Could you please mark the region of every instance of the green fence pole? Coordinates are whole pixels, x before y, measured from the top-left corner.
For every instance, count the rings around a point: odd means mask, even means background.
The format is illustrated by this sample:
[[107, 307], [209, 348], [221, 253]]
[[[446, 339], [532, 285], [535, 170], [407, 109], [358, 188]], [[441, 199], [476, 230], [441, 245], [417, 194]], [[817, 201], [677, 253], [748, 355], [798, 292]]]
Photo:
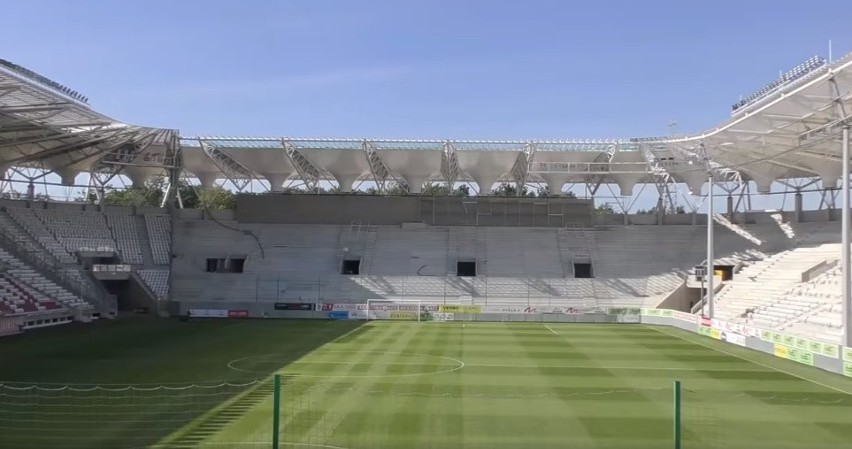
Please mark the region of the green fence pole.
[[682, 449], [682, 411], [681, 402], [682, 398], [681, 391], [681, 382], [677, 380], [674, 383], [674, 414], [673, 425], [674, 449]]
[[273, 424], [272, 447], [274, 449], [279, 449], [280, 412], [281, 382], [281, 378], [280, 374], [275, 374], [274, 377], [273, 402]]

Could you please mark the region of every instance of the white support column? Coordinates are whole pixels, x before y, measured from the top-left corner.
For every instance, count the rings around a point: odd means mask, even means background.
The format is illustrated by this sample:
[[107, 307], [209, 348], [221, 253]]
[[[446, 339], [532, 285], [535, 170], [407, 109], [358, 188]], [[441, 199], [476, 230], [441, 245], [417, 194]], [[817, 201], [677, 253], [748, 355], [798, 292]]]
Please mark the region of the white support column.
[[845, 346], [852, 346], [852, 294], [850, 282], [852, 282], [852, 273], [850, 273], [850, 197], [849, 166], [850, 162], [849, 145], [849, 125], [845, 125], [842, 130], [842, 199], [841, 203], [842, 211], [842, 224], [841, 228], [842, 236], [841, 240], [842, 242], [841, 261], [843, 282], [842, 286], [843, 300], [842, 311], [843, 309], [843, 329], [844, 335], [843, 342]]
[[707, 280], [707, 293], [708, 315], [711, 319], [715, 317], [714, 290], [714, 234], [713, 217], [714, 213], [713, 200], [714, 180], [712, 170], [709, 176], [708, 192], [707, 225], [707, 272], [706, 276]]

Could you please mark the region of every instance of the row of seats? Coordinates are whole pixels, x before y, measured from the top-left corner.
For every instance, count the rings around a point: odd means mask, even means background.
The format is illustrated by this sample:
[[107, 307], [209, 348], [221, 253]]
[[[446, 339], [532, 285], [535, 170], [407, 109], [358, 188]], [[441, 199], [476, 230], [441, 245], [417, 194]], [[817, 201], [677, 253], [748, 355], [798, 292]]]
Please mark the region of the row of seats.
[[27, 232], [44, 248], [60, 262], [68, 264], [72, 264], [77, 262], [76, 257], [69, 253], [66, 247], [56, 239], [56, 237], [50, 232], [41, 219], [34, 213], [32, 209], [12, 207], [7, 209], [10, 216], [17, 224]]
[[160, 270], [142, 269], [137, 271], [138, 274], [145, 283], [157, 297], [158, 299], [163, 300], [168, 298], [169, 288], [169, 270]]
[[47, 228], [65, 248], [71, 255], [82, 249], [104, 251], [116, 251], [116, 245], [103, 214], [82, 211], [36, 208], [32, 208], [32, 212], [45, 223]]
[[800, 282], [804, 271], [822, 262], [836, 258], [840, 248], [838, 244], [823, 244], [807, 247], [799, 247], [778, 253], [747, 266], [734, 275], [734, 279], [727, 282], [716, 296], [716, 316], [721, 319], [738, 321], [748, 317], [748, 314], [783, 297]]
[[8, 314], [31, 313], [42, 311], [56, 310], [62, 308], [57, 303], [46, 296], [29, 290], [23, 284], [16, 280], [10, 275], [6, 273], [0, 273], [0, 315]]
[[90, 306], [78, 296], [70, 292], [51, 281], [21, 261], [5, 250], [0, 249], [0, 263], [4, 268], [4, 273], [8, 280], [13, 280], [20, 289], [27, 292], [34, 301], [55, 303], [60, 306], [71, 308], [86, 308]]
[[782, 330], [796, 334], [829, 341], [840, 341], [842, 334], [842, 294], [841, 289], [842, 273], [839, 267], [835, 267], [811, 281], [797, 285], [783, 297], [767, 306], [755, 311], [751, 318], [752, 323]]
[[113, 233], [122, 262], [129, 264], [142, 265], [144, 261], [139, 241], [138, 231], [136, 225], [136, 221], [134, 216], [123, 214], [105, 214], [106, 220]]
[[[128, 214], [106, 213], [79, 210], [9, 207], [7, 212], [17, 225], [24, 229], [45, 249], [60, 262], [67, 264], [77, 264], [76, 252], [82, 249], [118, 252], [122, 262], [135, 265], [145, 264], [136, 217]], [[168, 215], [144, 215], [154, 264], [159, 265], [169, 265], [170, 243], [170, 220]], [[15, 227], [10, 223], [0, 223], [11, 227]]]
[[145, 220], [150, 242], [152, 253], [154, 263], [158, 265], [167, 265], [170, 263], [171, 229], [171, 221], [169, 215], [145, 215]]

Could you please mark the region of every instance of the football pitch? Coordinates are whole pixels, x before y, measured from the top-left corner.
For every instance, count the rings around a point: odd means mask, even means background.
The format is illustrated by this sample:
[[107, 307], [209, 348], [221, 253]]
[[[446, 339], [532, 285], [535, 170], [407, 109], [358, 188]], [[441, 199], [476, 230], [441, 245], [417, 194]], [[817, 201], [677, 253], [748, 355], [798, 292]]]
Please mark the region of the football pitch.
[[673, 381], [682, 381], [683, 448], [834, 448], [852, 446], [852, 380], [671, 328], [657, 326], [523, 323], [445, 323], [260, 320], [179, 321], [143, 319], [58, 327], [0, 340], [0, 448], [235, 448], [272, 447], [274, 410], [272, 374], [280, 374], [279, 436], [281, 448], [673, 448]]

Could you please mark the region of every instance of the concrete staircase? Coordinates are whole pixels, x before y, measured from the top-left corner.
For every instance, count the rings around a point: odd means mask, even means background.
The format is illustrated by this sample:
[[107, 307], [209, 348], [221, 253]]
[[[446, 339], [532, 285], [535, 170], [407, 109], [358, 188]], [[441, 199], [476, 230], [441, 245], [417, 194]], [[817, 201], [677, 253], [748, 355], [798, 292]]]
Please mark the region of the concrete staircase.
[[139, 245], [141, 246], [141, 250], [143, 261], [143, 267], [152, 267], [156, 265], [154, 262], [149, 233], [148, 234], [148, 229], [144, 215], [138, 215], [134, 217], [136, 221], [136, 228], [138, 235]]

